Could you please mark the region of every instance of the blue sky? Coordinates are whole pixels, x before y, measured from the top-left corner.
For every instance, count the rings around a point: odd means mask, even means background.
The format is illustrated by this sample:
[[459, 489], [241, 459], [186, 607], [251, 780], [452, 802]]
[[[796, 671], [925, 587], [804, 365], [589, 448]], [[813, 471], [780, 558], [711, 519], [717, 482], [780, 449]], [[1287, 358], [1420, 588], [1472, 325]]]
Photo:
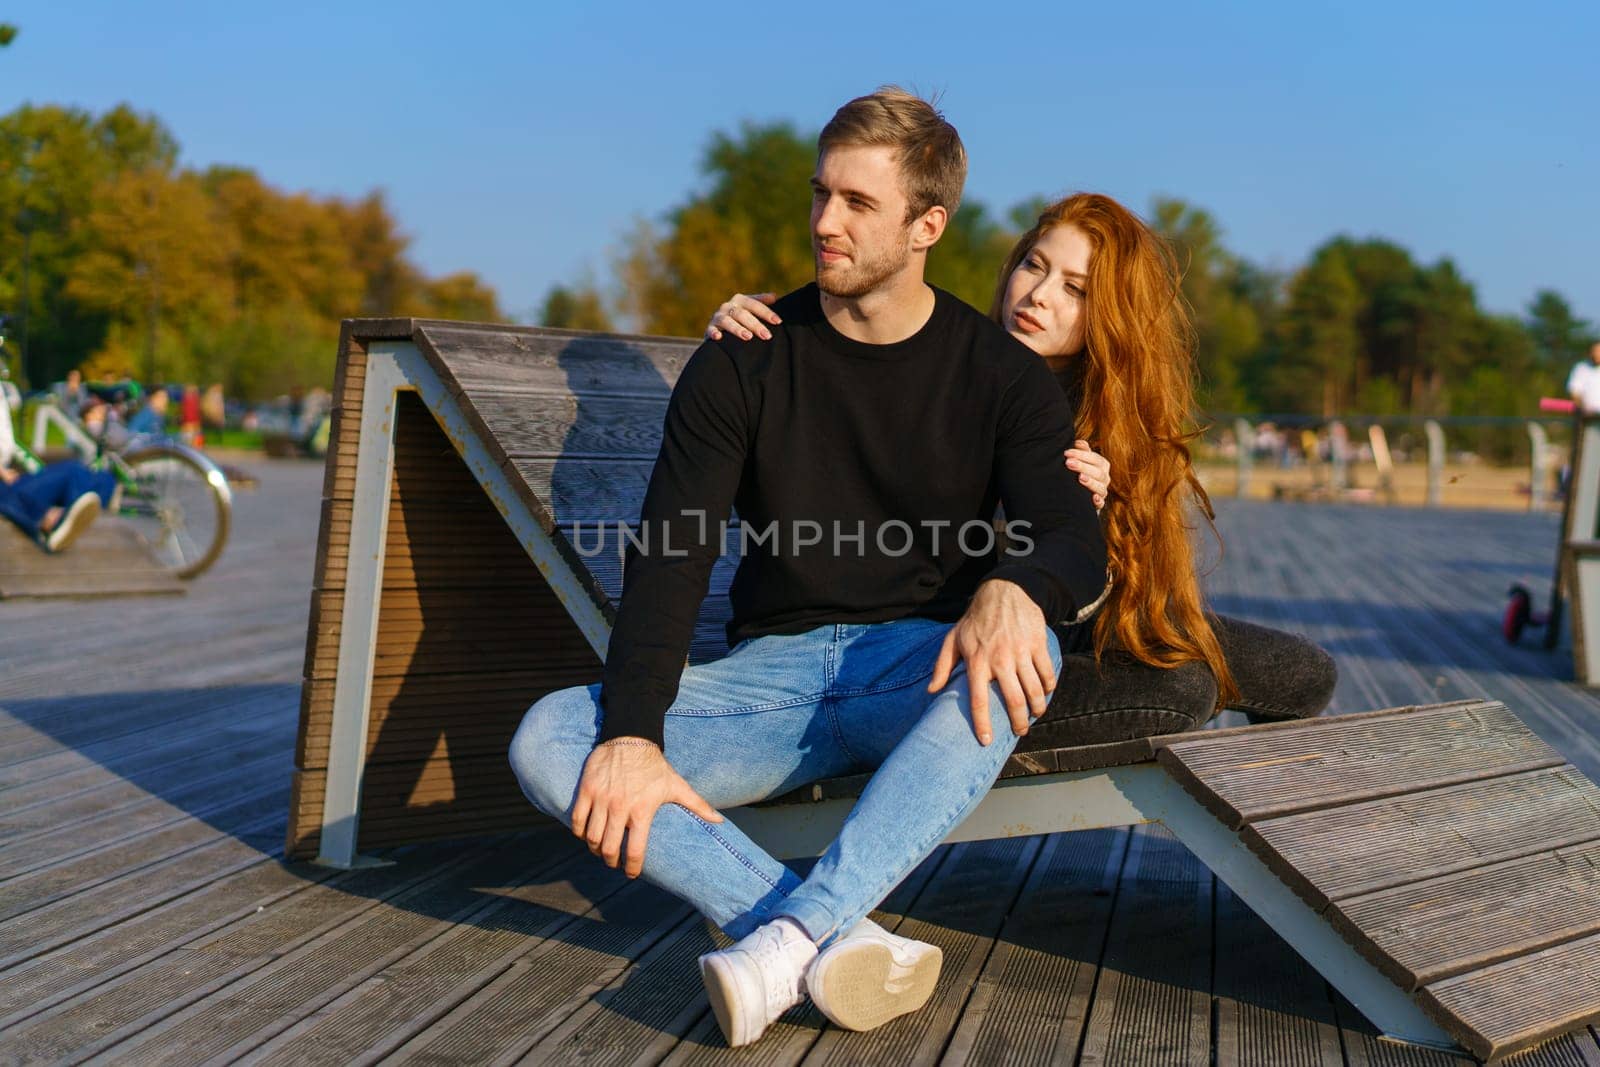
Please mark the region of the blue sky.
[[1556, 287], [1589, 319], [1600, 318], [1600, 3], [1573, 3], [902, 4], [886, 5], [352, 3], [246, 5], [29, 0], [0, 11], [21, 33], [0, 56], [0, 112], [25, 102], [74, 104], [99, 111], [122, 100], [158, 115], [179, 139], [187, 165], [245, 164], [282, 188], [351, 195], [383, 187], [427, 271], [477, 270], [497, 287], [509, 312], [529, 315], [550, 285], [589, 273], [604, 280], [615, 248], [637, 218], [658, 216], [698, 186], [700, 154], [711, 131], [780, 117], [815, 130], [842, 101], [887, 81], [939, 92], [973, 159], [966, 196], [1002, 210], [1029, 196], [1087, 189], [1108, 192], [1143, 212], [1154, 194], [1178, 195], [1213, 212], [1231, 249], [1265, 265], [1289, 269], [1333, 233], [1393, 238], [1424, 260], [1451, 255], [1493, 311], [1520, 312], [1538, 287]]

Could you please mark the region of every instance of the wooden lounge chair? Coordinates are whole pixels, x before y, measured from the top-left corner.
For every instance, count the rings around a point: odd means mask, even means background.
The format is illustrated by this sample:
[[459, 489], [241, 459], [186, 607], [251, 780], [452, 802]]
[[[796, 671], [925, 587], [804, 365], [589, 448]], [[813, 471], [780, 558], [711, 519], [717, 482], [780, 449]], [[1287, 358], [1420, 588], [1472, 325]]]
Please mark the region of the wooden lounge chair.
[[[524, 710], [545, 691], [597, 679], [622, 578], [615, 553], [592, 554], [573, 524], [635, 521], [656, 452], [665, 402], [694, 341], [402, 319], [347, 321], [343, 330], [317, 562], [288, 850], [343, 867], [363, 863], [359, 848], [508, 829], [539, 819], [512, 779], [505, 751]], [[1013, 755], [998, 785], [952, 841], [1161, 821], [1389, 1037], [1499, 1058], [1600, 1017], [1600, 791], [1498, 703], [1466, 702]], [[862, 784], [839, 778], [730, 815], [780, 857], [816, 853], [830, 838]], [[720, 656], [732, 559], [719, 562], [691, 652], [691, 662]]]

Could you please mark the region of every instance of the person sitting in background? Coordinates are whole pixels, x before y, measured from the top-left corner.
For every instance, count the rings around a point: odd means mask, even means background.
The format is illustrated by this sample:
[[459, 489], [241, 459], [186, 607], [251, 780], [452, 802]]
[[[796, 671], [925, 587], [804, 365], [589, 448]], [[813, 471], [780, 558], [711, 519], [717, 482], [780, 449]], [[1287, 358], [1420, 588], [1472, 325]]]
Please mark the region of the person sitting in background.
[[11, 467], [18, 453], [11, 417], [12, 411], [11, 397], [0, 399], [0, 513], [48, 552], [64, 551], [98, 516], [103, 506], [111, 507], [117, 491], [115, 477], [108, 472], [95, 472], [82, 463], [70, 460], [50, 465], [36, 472], [24, 472]]
[[163, 437], [167, 436], [166, 417], [170, 401], [166, 389], [158, 387], [150, 392], [144, 407], [130, 419], [127, 425], [128, 432], [133, 436], [150, 436]]
[[26, 473], [7, 467], [0, 467], [0, 514], [12, 522], [46, 551], [53, 553], [64, 551], [92, 524], [104, 508], [110, 508], [117, 488], [114, 476], [108, 472], [96, 472], [74, 459], [47, 465], [38, 472]]
[[68, 371], [64, 381], [57, 383], [51, 387], [51, 391], [61, 409], [71, 417], [78, 418], [90, 399], [90, 394], [83, 381], [81, 372], [75, 368]]

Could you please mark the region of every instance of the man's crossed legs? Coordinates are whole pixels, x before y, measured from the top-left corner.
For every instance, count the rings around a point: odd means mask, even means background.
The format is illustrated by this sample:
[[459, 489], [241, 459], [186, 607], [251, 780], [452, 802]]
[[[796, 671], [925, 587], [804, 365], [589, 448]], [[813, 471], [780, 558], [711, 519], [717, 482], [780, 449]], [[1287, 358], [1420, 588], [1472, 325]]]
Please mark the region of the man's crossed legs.
[[[982, 747], [974, 736], [965, 665], [934, 695], [925, 691], [949, 625], [921, 618], [874, 624], [829, 624], [798, 635], [775, 635], [742, 642], [724, 659], [686, 669], [665, 724], [665, 754], [677, 773], [718, 810], [756, 802], [820, 779], [872, 770], [874, 775], [833, 843], [804, 880], [759, 848], [731, 822], [709, 823], [676, 804], [660, 807], [651, 826], [642, 875], [694, 906], [734, 938], [768, 945], [786, 944], [796, 973], [822, 947], [814, 972], [825, 966], [841, 989], [857, 990], [860, 980], [840, 958], [866, 915], [969, 814], [990, 788], [1016, 742], [998, 686], [990, 685], [989, 706], [994, 742]], [[511, 746], [511, 763], [525, 794], [538, 808], [570, 825], [579, 778], [600, 729], [599, 685], [556, 691], [532, 705]], [[726, 1032], [731, 1026], [715, 987], [712, 999]], [[1052, 633], [1049, 644], [1053, 668], [1060, 671], [1060, 650]], [[919, 999], [894, 1014], [919, 1007], [932, 988], [929, 981]], [[784, 1008], [764, 1012], [756, 1034]], [[829, 1004], [814, 983], [811, 993], [826, 1012]]]

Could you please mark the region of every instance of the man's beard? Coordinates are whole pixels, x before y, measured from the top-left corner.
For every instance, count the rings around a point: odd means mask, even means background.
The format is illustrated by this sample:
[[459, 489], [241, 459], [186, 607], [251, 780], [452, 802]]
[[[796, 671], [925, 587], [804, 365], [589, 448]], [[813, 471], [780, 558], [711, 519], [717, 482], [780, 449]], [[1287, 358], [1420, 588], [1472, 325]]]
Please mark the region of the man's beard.
[[851, 258], [847, 269], [841, 269], [839, 265], [825, 266], [819, 261], [817, 265], [817, 285], [822, 292], [834, 297], [845, 299], [858, 298], [880, 287], [885, 281], [904, 268], [909, 261], [910, 251], [908, 244], [888, 249], [875, 257], [863, 260]]

